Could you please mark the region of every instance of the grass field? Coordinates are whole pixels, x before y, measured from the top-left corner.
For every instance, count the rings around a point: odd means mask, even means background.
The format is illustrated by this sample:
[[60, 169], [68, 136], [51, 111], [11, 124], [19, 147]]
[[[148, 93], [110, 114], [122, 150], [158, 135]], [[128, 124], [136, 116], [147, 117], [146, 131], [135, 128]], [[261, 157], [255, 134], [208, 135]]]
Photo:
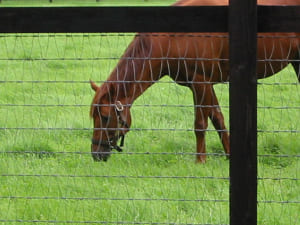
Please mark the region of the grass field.
[[[90, 155], [90, 140], [92, 132], [92, 122], [89, 116], [89, 109], [93, 94], [88, 82], [91, 78], [99, 83], [105, 80], [117, 62], [117, 58], [121, 55], [132, 38], [132, 34], [88, 34], [56, 35], [36, 34], [20, 35], [8, 34], [0, 37], [0, 194], [0, 224], [179, 224], [229, 224], [229, 188], [228, 173], [229, 163], [224, 156], [208, 155], [208, 162], [204, 165], [194, 164], [195, 140], [193, 131], [184, 131], [193, 129], [193, 104], [191, 92], [186, 88], [176, 85], [168, 78], [163, 78], [160, 83], [154, 85], [136, 101], [132, 109], [133, 128], [138, 130], [129, 132], [125, 140], [124, 154], [113, 154], [107, 163], [94, 163]], [[293, 68], [289, 67], [282, 72], [270, 78], [261, 81], [258, 90], [259, 170], [258, 193], [258, 225], [295, 224], [300, 220], [299, 178], [300, 166], [299, 157], [300, 103], [300, 90]], [[228, 127], [228, 85], [220, 84], [215, 86]], [[216, 132], [210, 130], [207, 134], [207, 153], [224, 153]], [[19, 3], [23, 1], [3, 1], [0, 6]], [[159, 1], [148, 0], [145, 5], [159, 4]], [[54, 0], [52, 4], [64, 4], [62, 0]], [[142, 4], [143, 0], [130, 2], [134, 5]], [[37, 5], [44, 1], [31, 1]], [[109, 2], [104, 0], [97, 4], [105, 4]], [[187, 107], [173, 107], [177, 105], [184, 105]], [[123, 2], [115, 0], [115, 4]]]

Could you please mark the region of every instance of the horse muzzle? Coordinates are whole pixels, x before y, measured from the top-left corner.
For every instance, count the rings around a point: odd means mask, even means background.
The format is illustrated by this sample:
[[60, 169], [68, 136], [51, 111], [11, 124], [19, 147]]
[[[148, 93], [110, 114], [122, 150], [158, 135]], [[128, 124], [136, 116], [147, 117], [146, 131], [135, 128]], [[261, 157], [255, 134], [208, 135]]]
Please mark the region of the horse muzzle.
[[91, 153], [94, 160], [95, 161], [99, 162], [100, 161], [104, 161], [106, 162], [110, 156], [111, 152], [111, 148], [108, 146], [99, 145], [91, 144]]
[[122, 135], [121, 138], [121, 147], [115, 144], [113, 140], [103, 141], [92, 139], [91, 150], [94, 161], [108, 161], [106, 160], [110, 157], [112, 149], [113, 150], [117, 150], [118, 152], [122, 152], [122, 148], [124, 144], [124, 135]]

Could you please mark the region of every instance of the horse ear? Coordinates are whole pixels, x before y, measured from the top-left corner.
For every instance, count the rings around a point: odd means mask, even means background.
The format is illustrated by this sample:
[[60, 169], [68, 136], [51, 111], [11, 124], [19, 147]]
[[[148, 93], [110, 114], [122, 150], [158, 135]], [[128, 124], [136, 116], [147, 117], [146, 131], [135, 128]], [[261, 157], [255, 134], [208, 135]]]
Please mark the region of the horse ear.
[[95, 91], [97, 91], [99, 87], [100, 86], [95, 85], [97, 84], [91, 80], [90, 79], [90, 84], [92, 89]]

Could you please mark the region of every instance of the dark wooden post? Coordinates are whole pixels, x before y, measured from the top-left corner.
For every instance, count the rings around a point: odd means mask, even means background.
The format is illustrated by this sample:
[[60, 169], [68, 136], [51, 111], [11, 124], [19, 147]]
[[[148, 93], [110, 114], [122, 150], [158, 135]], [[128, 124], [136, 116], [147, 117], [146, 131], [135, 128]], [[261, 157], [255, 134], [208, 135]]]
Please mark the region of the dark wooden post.
[[230, 225], [253, 225], [257, 224], [257, 109], [256, 63], [257, 27], [257, 4], [256, 0], [230, 0], [229, 17], [230, 51], [230, 65], [231, 69], [230, 76], [230, 142], [231, 146], [230, 165]]

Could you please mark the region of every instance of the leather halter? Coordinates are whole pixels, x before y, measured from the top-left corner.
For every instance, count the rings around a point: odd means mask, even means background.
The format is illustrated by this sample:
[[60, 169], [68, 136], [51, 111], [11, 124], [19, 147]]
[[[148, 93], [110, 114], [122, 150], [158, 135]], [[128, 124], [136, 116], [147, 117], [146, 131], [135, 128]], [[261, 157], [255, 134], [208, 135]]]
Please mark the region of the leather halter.
[[120, 146], [116, 145], [113, 145], [113, 142], [114, 138], [108, 139], [110, 140], [102, 141], [94, 139], [91, 140], [93, 145], [104, 146], [110, 147], [108, 148], [112, 150], [114, 149], [118, 151], [118, 152], [122, 152], [123, 151], [121, 147], [125, 146], [124, 145], [124, 140], [125, 136], [123, 135], [119, 136], [121, 137], [121, 141]]
[[[122, 152], [122, 148], [120, 148], [124, 146], [124, 142], [125, 136], [124, 134], [122, 135], [118, 135], [113, 137], [108, 140], [102, 140], [92, 139], [91, 141], [93, 145], [103, 146], [110, 147], [108, 148], [112, 150], [114, 149], [118, 151], [118, 152]], [[120, 101], [116, 101], [115, 105], [115, 109], [117, 114], [117, 118], [118, 124], [126, 128], [129, 128], [129, 126], [126, 121], [123, 120], [121, 115], [124, 109], [124, 107]], [[119, 138], [120, 137], [121, 139], [120, 146], [117, 145], [113, 145], [114, 140]]]

